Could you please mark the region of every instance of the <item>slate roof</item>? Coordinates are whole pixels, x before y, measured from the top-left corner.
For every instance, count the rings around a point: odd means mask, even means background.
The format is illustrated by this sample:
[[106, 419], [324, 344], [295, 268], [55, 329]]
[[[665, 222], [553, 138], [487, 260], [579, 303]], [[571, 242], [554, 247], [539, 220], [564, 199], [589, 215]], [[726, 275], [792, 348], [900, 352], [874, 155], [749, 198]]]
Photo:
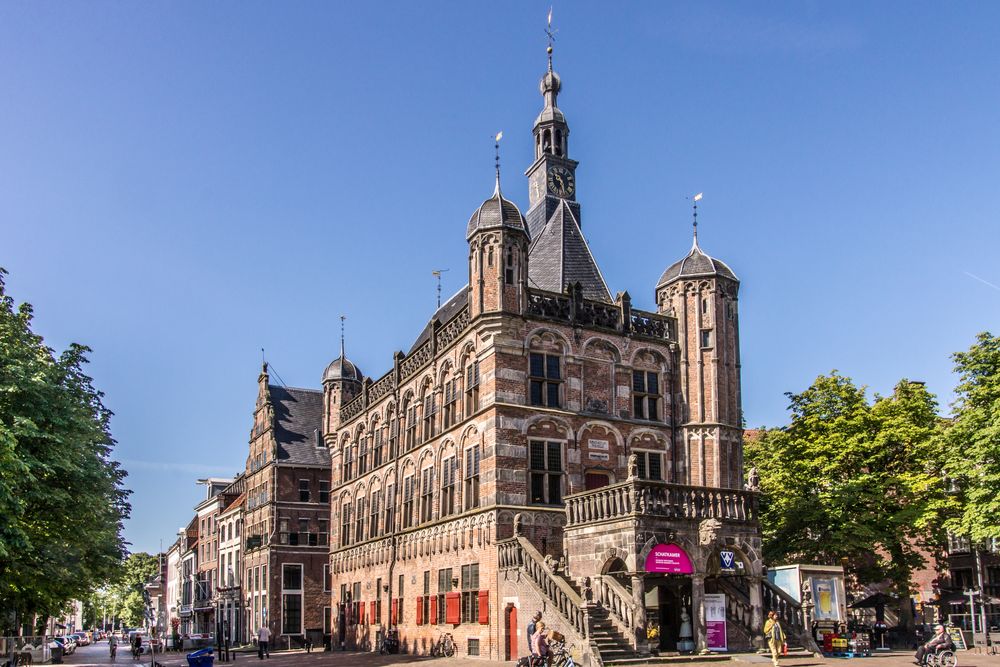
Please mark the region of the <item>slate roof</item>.
[[323, 392], [318, 390], [284, 387], [269, 384], [268, 388], [275, 417], [275, 436], [278, 447], [278, 462], [330, 466], [329, 452], [325, 446], [317, 446], [317, 435], [322, 427], [323, 403]]
[[354, 363], [346, 359], [342, 351], [341, 355], [328, 365], [323, 374], [323, 381], [343, 379], [348, 379], [362, 382], [364, 378], [362, 371]]
[[687, 256], [669, 267], [662, 275], [656, 286], [659, 287], [680, 278], [705, 277], [718, 275], [738, 282], [738, 278], [728, 266], [720, 260], [710, 257], [701, 250], [695, 238], [692, 248]]
[[491, 197], [483, 202], [470, 218], [467, 228], [467, 240], [471, 238], [477, 231], [502, 228], [514, 229], [527, 232], [527, 225], [523, 216], [515, 204], [501, 195], [498, 176], [494, 192]]
[[419, 347], [429, 340], [433, 330], [433, 321], [440, 320], [441, 324], [445, 324], [461, 311], [468, 303], [468, 285], [465, 285], [439, 308], [435, 312], [431, 317], [427, 324], [409, 350], [407, 356], [411, 354]]
[[533, 239], [529, 251], [529, 286], [557, 293], [563, 292], [566, 285], [581, 282], [584, 298], [612, 303], [610, 293], [570, 206], [563, 199], [546, 224]]

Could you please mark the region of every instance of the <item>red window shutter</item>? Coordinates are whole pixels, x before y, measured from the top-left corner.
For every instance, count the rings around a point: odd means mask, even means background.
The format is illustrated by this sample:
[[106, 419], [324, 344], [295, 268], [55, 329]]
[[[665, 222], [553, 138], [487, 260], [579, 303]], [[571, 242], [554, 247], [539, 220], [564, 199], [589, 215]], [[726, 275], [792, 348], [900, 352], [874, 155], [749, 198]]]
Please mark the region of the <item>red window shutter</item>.
[[390, 625], [394, 626], [398, 624], [397, 617], [398, 619], [398, 599], [392, 599], [390, 607]]
[[424, 624], [423, 613], [423, 596], [416, 597], [416, 624], [420, 625]]
[[366, 624], [365, 609], [365, 605], [363, 601], [359, 601], [359, 617], [358, 622], [361, 626]]
[[489, 624], [489, 590], [482, 590], [478, 592], [479, 600], [479, 618], [478, 620], [480, 624]]
[[436, 624], [438, 619], [437, 602], [437, 596], [431, 596], [430, 601], [430, 606], [428, 623]]
[[379, 621], [376, 608], [376, 601], [371, 601], [370, 606], [370, 621], [372, 625], [378, 624]]
[[455, 592], [446, 594], [446, 622], [449, 624], [453, 624], [458, 625], [461, 621], [461, 593]]

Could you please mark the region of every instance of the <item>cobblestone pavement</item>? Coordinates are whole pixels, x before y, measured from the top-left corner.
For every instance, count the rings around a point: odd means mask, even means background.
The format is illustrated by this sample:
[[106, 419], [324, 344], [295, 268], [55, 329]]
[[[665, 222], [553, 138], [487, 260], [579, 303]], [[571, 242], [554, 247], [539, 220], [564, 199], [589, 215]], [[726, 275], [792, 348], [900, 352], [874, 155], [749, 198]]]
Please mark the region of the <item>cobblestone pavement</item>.
[[[406, 655], [381, 656], [369, 653], [345, 652], [326, 652], [318, 650], [311, 653], [296, 651], [272, 653], [270, 658], [262, 661], [253, 653], [237, 653], [235, 662], [223, 663], [217, 660], [214, 667], [382, 667], [420, 663], [422, 667], [483, 667], [487, 665], [504, 665], [509, 667], [514, 664], [471, 658], [431, 658]], [[870, 658], [843, 659], [806, 657], [781, 659], [781, 667], [913, 667], [913, 655], [909, 652], [878, 653]], [[116, 665], [120, 667], [150, 667], [150, 655], [143, 656], [141, 661], [133, 661], [127, 649], [120, 652], [114, 663], [110, 660], [106, 641], [94, 645], [78, 648], [76, 652], [63, 660], [67, 666], [80, 667]], [[730, 661], [701, 661], [688, 659], [682, 662], [664, 663], [678, 667], [749, 667], [770, 667], [770, 657], [751, 654], [735, 654]], [[1000, 667], [1000, 655], [981, 654], [971, 651], [960, 651], [958, 655], [959, 667]], [[156, 655], [156, 662], [162, 667], [187, 667], [185, 653], [170, 653]]]

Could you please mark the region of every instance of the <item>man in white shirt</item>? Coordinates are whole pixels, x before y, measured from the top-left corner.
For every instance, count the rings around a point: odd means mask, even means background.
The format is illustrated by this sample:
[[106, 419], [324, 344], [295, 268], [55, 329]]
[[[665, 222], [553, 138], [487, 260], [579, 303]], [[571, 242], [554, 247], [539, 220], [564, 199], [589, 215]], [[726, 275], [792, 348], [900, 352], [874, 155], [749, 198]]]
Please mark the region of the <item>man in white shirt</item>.
[[271, 635], [270, 631], [266, 625], [262, 625], [258, 631], [257, 635], [258, 639], [258, 655], [259, 659], [264, 659], [265, 656], [269, 658], [269, 640]]

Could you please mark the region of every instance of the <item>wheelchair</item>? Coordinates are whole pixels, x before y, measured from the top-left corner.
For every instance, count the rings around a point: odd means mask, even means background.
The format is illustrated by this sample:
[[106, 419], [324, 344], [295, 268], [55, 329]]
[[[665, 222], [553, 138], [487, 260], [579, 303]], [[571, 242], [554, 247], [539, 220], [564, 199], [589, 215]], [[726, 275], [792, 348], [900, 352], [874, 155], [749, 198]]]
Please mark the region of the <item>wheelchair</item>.
[[957, 667], [958, 663], [954, 646], [950, 646], [928, 653], [924, 656], [923, 663], [924, 667]]

